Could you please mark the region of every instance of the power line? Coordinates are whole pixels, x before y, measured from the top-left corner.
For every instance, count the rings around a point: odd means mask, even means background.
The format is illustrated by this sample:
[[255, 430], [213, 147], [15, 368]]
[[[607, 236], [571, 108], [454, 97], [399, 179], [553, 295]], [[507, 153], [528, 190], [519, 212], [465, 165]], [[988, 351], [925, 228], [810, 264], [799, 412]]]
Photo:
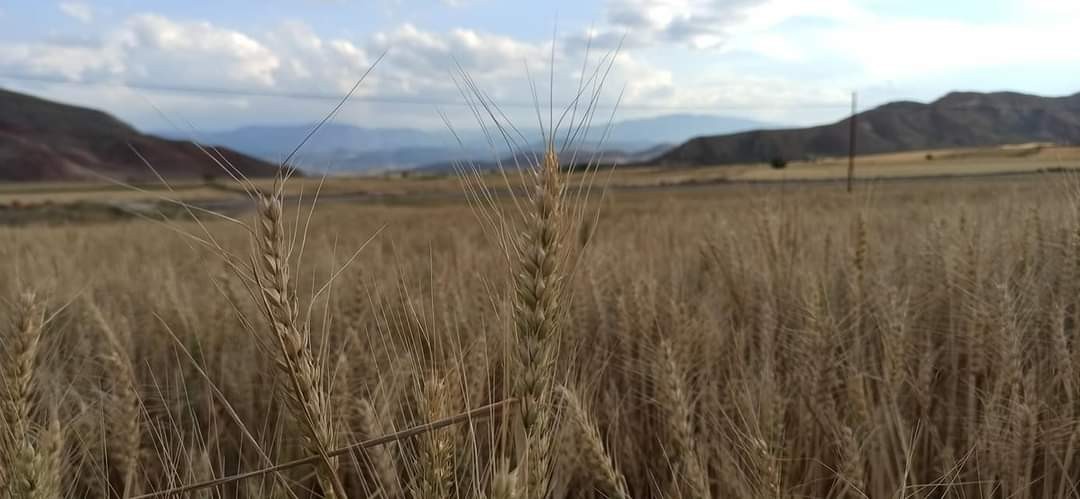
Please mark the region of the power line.
[[[92, 81], [73, 80], [56, 77], [6, 73], [0, 73], [0, 79], [13, 81], [80, 86], [114, 87], [170, 93], [241, 97], [275, 98], [301, 100], [339, 101], [343, 94], [312, 92], [298, 92], [250, 89], [246, 90], [206, 86], [192, 86], [143, 82], [108, 81], [104, 80]], [[703, 105], [695, 106], [673, 106], [640, 104], [636, 105], [622, 103], [617, 106], [622, 110], [695, 111], [745, 111], [791, 109], [810, 110], [828, 110], [845, 109], [847, 104], [828, 104], [781, 106], [730, 105], [726, 106]], [[382, 104], [419, 105], [426, 106], [469, 106], [467, 102], [455, 100], [399, 96], [353, 96], [349, 100]], [[498, 106], [506, 108], [521, 108], [534, 109], [536, 104], [532, 102], [508, 101], [498, 101]], [[597, 108], [610, 108], [611, 105], [601, 105]], [[566, 106], [556, 104], [557, 108]]]

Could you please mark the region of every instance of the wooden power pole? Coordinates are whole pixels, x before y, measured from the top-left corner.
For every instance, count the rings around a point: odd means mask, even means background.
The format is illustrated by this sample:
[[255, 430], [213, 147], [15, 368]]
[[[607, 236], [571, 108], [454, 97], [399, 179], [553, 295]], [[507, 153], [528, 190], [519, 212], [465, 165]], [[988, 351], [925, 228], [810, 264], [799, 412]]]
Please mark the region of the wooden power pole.
[[856, 150], [857, 111], [857, 92], [853, 92], [852, 95], [850, 125], [849, 152], [849, 159], [847, 177], [847, 192], [850, 193], [853, 191], [853, 186]]

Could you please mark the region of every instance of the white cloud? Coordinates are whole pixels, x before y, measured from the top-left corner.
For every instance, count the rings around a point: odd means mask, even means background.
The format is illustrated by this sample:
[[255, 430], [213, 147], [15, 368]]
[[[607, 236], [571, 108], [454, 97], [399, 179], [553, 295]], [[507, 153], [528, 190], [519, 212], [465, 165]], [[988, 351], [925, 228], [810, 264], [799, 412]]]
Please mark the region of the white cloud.
[[848, 61], [857, 68], [857, 73], [852, 75], [871, 83], [889, 80], [940, 78], [956, 71], [1005, 68], [1031, 64], [1080, 64], [1080, 54], [1073, 49], [1075, 30], [1069, 18], [1051, 16], [1006, 22], [966, 22], [957, 20], [914, 18], [889, 18], [873, 16], [832, 27], [808, 31], [795, 40], [799, 45], [825, 59], [836, 61]]
[[721, 52], [735, 48], [749, 48], [764, 55], [792, 59], [796, 46], [784, 39], [784, 33], [770, 33], [787, 20], [798, 18], [814, 18], [832, 21], [853, 22], [866, 18], [866, 11], [854, 4], [852, 0], [819, 0], [812, 2], [801, 0], [608, 0], [606, 7], [606, 24], [571, 36], [568, 41], [575, 47], [584, 47], [587, 41], [594, 47], [609, 49], [619, 46], [626, 48], [668, 47], [671, 51], [686, 48]]
[[63, 1], [58, 4], [58, 7], [62, 13], [79, 21], [85, 23], [89, 23], [93, 21], [94, 16], [92, 8], [86, 3], [79, 1]]
[[142, 76], [160, 79], [168, 75], [175, 80], [171, 83], [193, 83], [221, 81], [230, 84], [240, 84], [270, 87], [274, 86], [274, 76], [281, 64], [276, 54], [257, 40], [243, 33], [219, 27], [207, 22], [179, 22], [157, 15], [137, 15], [128, 20], [119, 35], [128, 50], [132, 71]]
[[[586, 40], [592, 38], [591, 64], [605, 58], [626, 33], [627, 41], [615, 60], [602, 100], [609, 104], [624, 90], [622, 116], [685, 109], [749, 115], [778, 122], [802, 122], [835, 117], [821, 105], [843, 104], [850, 90], [889, 81], [902, 83], [957, 71], [1025, 64], [1076, 64], [1080, 54], [1073, 51], [1069, 12], [1076, 9], [1050, 0], [1030, 0], [1038, 12], [1056, 12], [1056, 16], [1030, 14], [995, 22], [879, 16], [853, 0], [612, 0], [607, 4], [606, 21], [591, 31], [579, 31], [558, 41], [554, 67], [556, 102], [567, 102], [576, 89]], [[461, 103], [460, 89], [452, 77], [459, 65], [489, 95], [500, 102], [531, 105], [533, 93], [525, 72], [526, 63], [546, 103], [551, 41], [532, 41], [475, 29], [431, 30], [408, 22], [363, 36], [335, 37], [316, 32], [301, 22], [286, 22], [269, 31], [242, 31], [217, 24], [144, 14], [121, 20], [96, 42], [0, 43], [0, 71], [84, 80], [109, 79], [237, 90], [333, 94], [344, 93], [383, 51], [389, 54], [360, 89], [359, 96], [441, 103]], [[360, 99], [343, 118], [376, 126], [440, 125], [433, 105], [373, 104]], [[306, 121], [326, 109], [326, 102], [269, 99], [245, 106], [231, 100], [230, 119], [241, 121]], [[162, 96], [163, 105], [211, 116], [213, 106], [196, 106]], [[190, 98], [208, 103], [225, 97]], [[532, 111], [519, 109], [522, 120]]]
[[442, 78], [455, 64], [459, 64], [475, 76], [486, 77], [513, 75], [520, 75], [525, 61], [535, 65], [544, 63], [548, 57], [547, 44], [534, 44], [522, 42], [509, 37], [489, 34], [467, 29], [454, 29], [447, 33], [439, 33], [421, 30], [409, 23], [389, 32], [378, 33], [373, 37], [371, 48], [376, 51], [391, 50], [394, 65], [408, 67], [411, 71], [427, 73], [436, 78]]
[[[275, 87], [279, 89], [308, 92], [338, 93], [347, 91], [370, 65], [372, 61], [366, 50], [347, 39], [326, 39], [319, 36], [306, 25], [298, 22], [287, 22], [264, 37], [264, 43], [282, 63], [274, 72]], [[358, 94], [363, 95], [369, 91], [366, 85]]]
[[[75, 80], [114, 80], [180, 86], [223, 88], [236, 91], [337, 94], [346, 92], [383, 51], [389, 54], [359, 89], [360, 100], [352, 102], [342, 119], [372, 126], [442, 126], [434, 103], [447, 104], [443, 111], [458, 114], [459, 126], [474, 126], [472, 115], [462, 108], [461, 90], [454, 78], [459, 69], [516, 119], [527, 125], [533, 121], [533, 93], [526, 71], [526, 65], [546, 106], [552, 47], [550, 40], [532, 42], [498, 34], [463, 28], [432, 32], [409, 23], [357, 38], [325, 37], [300, 22], [285, 22], [269, 32], [243, 32], [207, 22], [180, 20], [144, 13], [121, 21], [94, 43], [66, 44], [53, 41], [28, 44], [0, 44], [0, 70]], [[795, 101], [791, 96], [814, 85], [796, 80], [766, 80], [738, 72], [720, 73], [703, 64], [690, 75], [666, 67], [664, 58], [648, 57], [636, 47], [617, 54], [600, 101], [611, 105], [622, 92], [623, 115], [633, 115], [635, 105], [651, 106], [652, 111], [640, 110], [636, 114], [664, 112], [665, 106], [707, 110], [708, 106], [757, 105]], [[262, 121], [306, 121], [318, 118], [328, 105], [325, 101], [223, 97], [177, 96], [152, 92], [153, 101], [167, 114], [176, 113], [208, 129]], [[554, 70], [556, 104], [569, 102], [578, 87], [584, 54], [578, 39], [571, 38], [558, 42]], [[85, 102], [112, 110], [123, 116], [154, 116], [143, 99], [125, 99], [114, 91], [108, 100]], [[801, 48], [776, 35], [761, 51], [777, 58], [797, 58]], [[609, 42], [601, 39], [590, 53], [589, 69], [610, 57]], [[654, 9], [645, 21], [661, 28], [674, 25], [671, 15]], [[86, 96], [98, 86], [82, 92], [65, 91], [61, 96]], [[371, 103], [362, 97], [391, 100], [389, 104]], [[672, 37], [662, 43], [681, 45], [687, 41]], [[431, 102], [419, 105], [399, 104], [403, 100]], [[228, 116], [212, 105], [220, 101]], [[608, 26], [597, 37], [615, 32]]]
[[101, 76], [119, 75], [125, 71], [125, 56], [119, 48], [110, 44], [60, 44], [31, 43], [27, 44], [0, 44], [0, 69], [19, 74], [50, 77], [60, 77], [71, 80], [78, 80], [90, 75]]
[[[349, 107], [355, 110], [380, 111], [387, 125], [437, 125], [440, 121], [433, 103], [447, 103], [456, 112], [463, 99], [452, 75], [460, 68], [495, 99], [531, 103], [531, 92], [525, 73], [526, 62], [536, 78], [548, 73], [551, 42], [529, 43], [511, 37], [466, 29], [455, 29], [443, 32], [430, 31], [408, 24], [359, 38], [322, 37], [300, 22], [288, 22], [267, 33], [242, 32], [206, 22], [179, 20], [152, 14], [140, 14], [123, 20], [97, 40], [68, 43], [52, 40], [33, 43], [0, 44], [0, 71], [77, 81], [111, 80], [183, 87], [218, 88], [239, 91], [340, 95], [349, 89], [383, 51], [390, 52], [380, 66], [359, 89], [358, 96], [377, 96], [381, 99], [425, 101], [433, 104], [392, 108], [402, 112], [386, 114], [387, 106], [377, 107], [362, 100]], [[326, 102], [267, 99], [264, 106], [246, 110], [263, 114], [248, 120], [258, 120], [277, 114], [282, 120], [305, 121], [325, 110]], [[560, 75], [560, 83], [572, 90], [576, 84], [571, 73]], [[650, 78], [642, 73], [632, 88], [641, 93]], [[299, 107], [313, 111], [307, 115], [281, 113], [285, 108], [294, 111]], [[136, 100], [121, 105], [128, 109], [147, 106], [144, 101]], [[201, 109], [196, 106], [185, 106], [181, 113]], [[210, 102], [223, 97], [210, 95], [203, 100]], [[625, 68], [636, 67], [625, 61]], [[174, 98], [166, 103], [180, 103]]]
[[826, 20], [836, 24], [856, 24], [867, 20], [872, 17], [868, 11], [861, 7], [853, 0], [817, 0], [810, 2], [799, 0], [766, 0], [751, 5], [743, 10], [740, 20], [729, 29], [735, 36], [750, 32], [760, 32], [779, 28], [786, 21], [797, 18]]
[[766, 0], [612, 0], [608, 6], [608, 22], [614, 30], [627, 33], [628, 39], [637, 44], [648, 44], [670, 42], [685, 44], [698, 49], [717, 47], [729, 39], [728, 29], [742, 20], [743, 12], [748, 8], [761, 3]]
[[[632, 48], [653, 47], [657, 50], [676, 51], [679, 44], [708, 49], [722, 67], [725, 55], [750, 54], [758, 59], [750, 66], [791, 74], [793, 83], [802, 78], [802, 88], [835, 86], [849, 89], [886, 83], [938, 80], [944, 86], [950, 74], [1036, 65], [1074, 65], [1080, 62], [1080, 54], [1073, 49], [1075, 37], [1071, 21], [1080, 15], [1080, 3], [1057, 0], [1016, 0], [1008, 5], [1009, 14], [997, 20], [971, 20], [960, 18], [890, 15], [882, 15], [856, 0], [660, 0], [614, 0], [608, 5], [612, 25], [626, 27]], [[822, 76], [821, 67], [839, 68], [830, 76]], [[729, 79], [740, 80], [740, 74], [728, 74]], [[600, 29], [596, 36], [609, 35]]]
[[242, 88], [254, 85], [265, 87], [273, 86], [275, 73], [281, 64], [276, 55], [258, 41], [239, 32], [221, 28], [205, 22], [186, 23], [173, 21], [158, 15], [138, 15], [130, 18], [98, 40], [90, 41], [52, 41], [32, 43], [0, 44], [0, 67], [11, 72], [74, 80], [119, 79], [153, 82], [170, 85], [232, 86]]
[[1056, 16], [1070, 16], [1074, 18], [1080, 15], [1080, 3], [1067, 0], [1027, 0], [1021, 5], [1020, 13], [1033, 17]]

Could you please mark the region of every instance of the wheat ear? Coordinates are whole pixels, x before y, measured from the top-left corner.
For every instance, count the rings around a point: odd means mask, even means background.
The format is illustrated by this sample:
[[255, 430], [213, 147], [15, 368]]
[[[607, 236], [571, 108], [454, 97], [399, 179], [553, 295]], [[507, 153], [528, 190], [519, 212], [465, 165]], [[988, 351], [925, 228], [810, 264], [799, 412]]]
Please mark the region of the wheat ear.
[[675, 475], [673, 482], [676, 489], [681, 489], [680, 481], [687, 487], [686, 493], [677, 495], [697, 499], [709, 498], [709, 483], [699, 456], [694, 439], [692, 415], [685, 378], [669, 342], [663, 339], [660, 352], [657, 394], [657, 402], [666, 415], [670, 445], [669, 453]]
[[292, 415], [304, 430], [305, 446], [311, 454], [321, 456], [321, 461], [316, 470], [316, 477], [327, 498], [342, 499], [347, 497], [337, 471], [336, 461], [327, 455], [327, 450], [335, 447], [335, 433], [328, 393], [320, 375], [318, 365], [309, 348], [307, 329], [301, 329], [298, 317], [299, 309], [291, 282], [283, 214], [282, 192], [279, 183], [272, 194], [259, 194], [256, 251], [253, 273], [258, 286], [262, 308], [279, 349], [276, 364], [283, 374], [289, 389], [285, 395], [287, 405]]
[[495, 468], [490, 484], [490, 491], [487, 495], [487, 499], [521, 499], [521, 493], [518, 484], [518, 476], [516, 472], [511, 469], [507, 461], [502, 460]]
[[[420, 462], [418, 479], [414, 489], [414, 497], [450, 497], [454, 479], [454, 457], [455, 453], [452, 428], [444, 428], [432, 430], [419, 438]], [[447, 382], [441, 378], [433, 376], [428, 378], [421, 390], [419, 401], [421, 413], [431, 422], [451, 415], [450, 404]]]
[[[3, 374], [0, 411], [0, 417], [6, 431], [0, 433], [0, 464], [10, 464], [13, 452], [21, 435], [27, 435], [29, 431], [32, 406], [32, 381], [43, 324], [43, 312], [34, 294], [26, 293], [20, 297], [15, 314], [15, 320], [11, 333], [5, 336], [6, 350], [2, 370]], [[0, 470], [7, 469], [7, 466], [0, 466]]]
[[62, 474], [65, 468], [65, 441], [66, 433], [61, 424], [57, 408], [54, 406], [49, 409], [48, 424], [40, 438], [41, 451], [39, 453], [42, 463], [42, 487], [46, 497], [58, 498], [63, 496], [64, 491]]
[[523, 454], [527, 466], [525, 482], [525, 498], [532, 499], [545, 497], [548, 493], [553, 429], [556, 425], [555, 416], [551, 410], [555, 354], [559, 331], [563, 264], [561, 260], [562, 182], [557, 155], [550, 144], [539, 170], [534, 173], [536, 181], [531, 198], [531, 213], [526, 213], [525, 229], [517, 243], [517, 264], [515, 271], [514, 325], [516, 336], [516, 359], [519, 369], [514, 391], [520, 402], [520, 416], [524, 431]]
[[866, 487], [864, 478], [866, 473], [859, 444], [855, 437], [853, 430], [848, 426], [841, 423], [838, 430], [837, 442], [841, 455], [840, 475], [844, 482], [845, 486], [853, 495], [860, 496], [865, 494]]
[[109, 379], [108, 402], [106, 409], [111, 424], [106, 427], [109, 463], [120, 475], [122, 497], [138, 496], [142, 493], [138, 479], [138, 469], [140, 460], [142, 435], [140, 421], [140, 403], [134, 368], [118, 333], [106, 319], [99, 307], [91, 303], [90, 308], [95, 320], [106, 340], [107, 350], [103, 356], [103, 360], [110, 375]]
[[[43, 308], [34, 293], [25, 293], [19, 297], [13, 330], [4, 338], [7, 345], [2, 371], [3, 378], [0, 382], [0, 416], [4, 425], [0, 428], [0, 497], [27, 499], [53, 499], [59, 495], [58, 454], [51, 449], [52, 440], [48, 434], [35, 436], [31, 417], [33, 380], [44, 320]], [[51, 425], [46, 431], [54, 430]]]
[[[388, 446], [375, 446], [363, 450], [371, 465], [372, 470], [381, 492], [381, 497], [389, 499], [396, 499], [402, 496], [402, 489], [399, 480], [396, 466]], [[372, 439], [384, 434], [383, 425], [379, 423], [379, 418], [375, 408], [368, 399], [361, 399], [357, 404], [356, 409], [360, 436], [362, 440]]]
[[612, 499], [628, 499], [629, 495], [624, 477], [617, 469], [615, 464], [610, 455], [605, 448], [599, 430], [593, 421], [580, 398], [569, 388], [561, 387], [560, 390], [568, 408], [568, 414], [580, 432], [580, 455], [583, 461], [582, 466], [587, 472], [591, 473], [591, 478], [602, 485]]

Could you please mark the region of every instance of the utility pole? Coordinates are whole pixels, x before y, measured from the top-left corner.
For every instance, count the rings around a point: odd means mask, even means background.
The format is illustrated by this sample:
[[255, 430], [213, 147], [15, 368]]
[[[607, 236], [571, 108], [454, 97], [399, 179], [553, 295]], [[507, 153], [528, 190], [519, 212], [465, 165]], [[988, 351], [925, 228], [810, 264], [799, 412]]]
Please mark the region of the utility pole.
[[852, 92], [851, 113], [850, 121], [849, 156], [848, 170], [846, 187], [849, 194], [853, 191], [853, 186], [856, 150], [857, 105], [857, 92]]

